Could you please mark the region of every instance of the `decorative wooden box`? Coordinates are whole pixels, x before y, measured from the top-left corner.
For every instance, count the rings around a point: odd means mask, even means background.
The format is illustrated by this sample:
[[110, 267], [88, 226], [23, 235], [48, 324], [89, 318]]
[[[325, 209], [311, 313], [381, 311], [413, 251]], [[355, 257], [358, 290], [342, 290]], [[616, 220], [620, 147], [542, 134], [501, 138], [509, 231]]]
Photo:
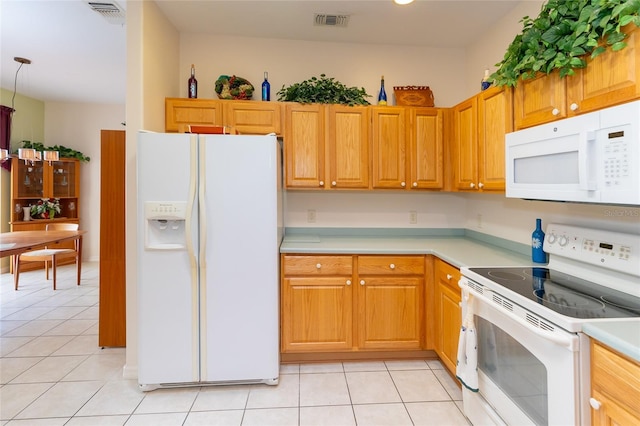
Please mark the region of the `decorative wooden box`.
[[396, 100], [396, 105], [401, 106], [434, 107], [434, 98], [433, 93], [428, 86], [395, 86], [393, 87]]

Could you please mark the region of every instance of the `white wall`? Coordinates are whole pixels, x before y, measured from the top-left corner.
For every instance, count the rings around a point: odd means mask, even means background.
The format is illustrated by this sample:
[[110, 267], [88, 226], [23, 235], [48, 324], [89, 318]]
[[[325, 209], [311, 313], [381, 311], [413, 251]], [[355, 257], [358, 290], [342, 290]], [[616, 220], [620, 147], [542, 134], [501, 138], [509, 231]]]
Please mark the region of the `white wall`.
[[101, 212], [110, 206], [100, 206], [100, 170], [101, 164], [100, 151], [101, 147], [100, 134], [101, 129], [116, 130], [121, 130], [125, 128], [122, 124], [125, 120], [125, 105], [113, 105], [45, 102], [44, 124], [46, 145], [61, 145], [81, 152], [90, 158], [90, 162], [81, 162], [80, 173], [80, 228], [88, 231], [83, 241], [83, 259], [90, 261], [98, 261], [99, 255], [100, 217]]
[[237, 75], [249, 80], [256, 88], [253, 99], [260, 99], [260, 87], [263, 80], [263, 72], [268, 71], [272, 91], [271, 100], [277, 100], [276, 92], [282, 88], [324, 73], [348, 86], [364, 87], [371, 98], [366, 98], [372, 103], [376, 104], [381, 75], [385, 75], [385, 86], [388, 97], [393, 97], [393, 86], [420, 85], [430, 86], [434, 94], [436, 106], [450, 107], [465, 97], [465, 52], [461, 49], [442, 49], [428, 47], [354, 44], [350, 43], [331, 43], [192, 34], [184, 34], [180, 34], [180, 57], [179, 96], [186, 97], [191, 63], [195, 64], [199, 98], [217, 98], [213, 85], [220, 75]]
[[523, 25], [520, 21], [525, 16], [535, 17], [539, 15], [542, 5], [547, 1], [539, 0], [528, 0], [520, 3], [500, 20], [500, 24], [495, 26], [485, 34], [479, 34], [475, 43], [466, 49], [466, 64], [465, 68], [467, 72], [465, 76], [467, 83], [467, 93], [465, 98], [473, 95], [480, 90], [480, 82], [484, 73], [485, 68], [489, 68], [492, 74], [498, 67], [494, 66], [502, 60], [509, 45], [513, 40], [517, 34], [521, 33], [523, 29]]

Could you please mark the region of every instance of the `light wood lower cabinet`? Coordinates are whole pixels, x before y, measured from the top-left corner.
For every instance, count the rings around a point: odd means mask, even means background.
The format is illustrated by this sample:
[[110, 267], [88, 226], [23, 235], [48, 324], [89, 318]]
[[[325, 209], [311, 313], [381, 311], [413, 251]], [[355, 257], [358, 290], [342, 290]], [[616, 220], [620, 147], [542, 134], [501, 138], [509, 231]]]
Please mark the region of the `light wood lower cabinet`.
[[436, 259], [434, 267], [435, 269], [435, 303], [436, 329], [435, 350], [444, 365], [451, 373], [455, 374], [458, 341], [461, 324], [461, 291], [458, 285], [460, 274], [458, 269], [440, 259]]
[[640, 425], [640, 364], [620, 354], [597, 342], [592, 339], [591, 344], [591, 396], [590, 400], [591, 408], [592, 425], [602, 426], [625, 425]]
[[340, 351], [345, 352], [372, 350], [421, 350], [424, 345], [424, 306], [425, 256], [289, 255], [282, 255], [281, 348], [283, 353]]

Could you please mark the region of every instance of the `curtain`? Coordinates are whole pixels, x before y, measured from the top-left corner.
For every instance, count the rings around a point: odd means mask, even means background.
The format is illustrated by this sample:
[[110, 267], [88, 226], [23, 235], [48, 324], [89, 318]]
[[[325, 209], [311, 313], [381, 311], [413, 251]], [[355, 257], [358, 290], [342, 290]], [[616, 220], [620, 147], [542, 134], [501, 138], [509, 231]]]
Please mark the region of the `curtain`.
[[[4, 105], [0, 105], [0, 149], [7, 149], [11, 153], [10, 143], [11, 131], [11, 124], [13, 109]], [[9, 171], [11, 170], [11, 161], [6, 161], [2, 163], [2, 168], [3, 168]]]

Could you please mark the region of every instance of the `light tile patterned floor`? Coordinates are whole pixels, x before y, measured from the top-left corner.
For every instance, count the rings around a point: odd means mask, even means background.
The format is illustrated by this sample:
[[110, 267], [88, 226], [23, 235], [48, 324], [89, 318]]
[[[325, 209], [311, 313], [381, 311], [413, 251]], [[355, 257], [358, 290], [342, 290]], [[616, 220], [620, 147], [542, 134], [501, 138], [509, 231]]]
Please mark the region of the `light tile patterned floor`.
[[81, 287], [75, 286], [73, 266], [60, 267], [57, 291], [52, 291], [50, 282], [45, 283], [43, 270], [21, 274], [19, 291], [13, 291], [13, 275], [1, 274], [0, 286], [0, 425], [126, 425], [279, 425], [469, 425], [461, 411], [461, 392], [439, 361], [354, 362], [322, 364], [282, 365], [279, 386], [255, 385], [199, 387], [157, 390], [147, 393], [139, 391], [136, 381], [123, 379], [122, 372], [125, 360], [125, 348], [100, 349], [97, 345], [98, 321], [98, 264], [86, 263], [83, 267]]

